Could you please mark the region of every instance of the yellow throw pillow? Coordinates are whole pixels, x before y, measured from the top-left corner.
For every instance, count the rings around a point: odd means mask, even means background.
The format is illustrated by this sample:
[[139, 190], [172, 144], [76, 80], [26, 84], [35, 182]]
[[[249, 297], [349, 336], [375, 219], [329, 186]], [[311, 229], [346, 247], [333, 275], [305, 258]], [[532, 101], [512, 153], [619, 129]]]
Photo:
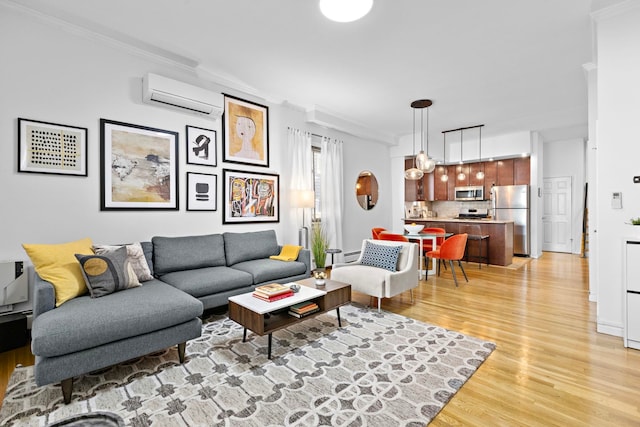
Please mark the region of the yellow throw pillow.
[[87, 288], [81, 270], [80, 265], [74, 254], [93, 255], [92, 242], [90, 238], [86, 238], [77, 241], [60, 244], [23, 244], [22, 246], [30, 258], [38, 275], [44, 280], [49, 281], [55, 287], [56, 307], [69, 300], [87, 292]]
[[289, 245], [285, 245], [282, 247], [281, 254], [277, 255], [270, 256], [271, 259], [285, 261], [293, 261], [297, 259], [299, 255], [299, 252], [302, 248], [302, 246]]

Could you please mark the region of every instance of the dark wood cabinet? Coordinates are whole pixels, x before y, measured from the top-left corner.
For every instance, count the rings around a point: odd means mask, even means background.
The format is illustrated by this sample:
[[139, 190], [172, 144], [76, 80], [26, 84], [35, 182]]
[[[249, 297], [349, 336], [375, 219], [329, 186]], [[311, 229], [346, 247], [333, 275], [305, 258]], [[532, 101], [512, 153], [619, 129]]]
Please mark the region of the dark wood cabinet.
[[453, 164], [447, 167], [448, 180], [447, 185], [448, 189], [447, 194], [448, 194], [447, 199], [451, 201], [455, 200], [455, 188], [458, 184], [457, 183], [457, 169]]
[[[443, 166], [436, 166], [433, 175], [433, 185], [434, 189], [433, 196], [433, 200], [438, 201], [444, 201], [448, 200], [448, 176], [447, 171], [447, 167]], [[443, 176], [447, 178], [447, 179], [443, 180]]]
[[489, 161], [484, 163], [484, 171], [485, 175], [484, 180], [484, 187], [485, 199], [489, 200], [491, 188], [493, 185], [497, 185], [497, 161]]
[[506, 159], [497, 161], [497, 181], [496, 185], [502, 186], [514, 184], [514, 159]]
[[[430, 173], [428, 174], [424, 174], [423, 178], [419, 180], [405, 180], [405, 201], [429, 201], [434, 200], [433, 196], [434, 192], [434, 173]], [[413, 159], [405, 159], [405, 170], [414, 167]]]
[[473, 163], [469, 164], [469, 185], [474, 186], [484, 186], [485, 181], [485, 177], [479, 178], [476, 175], [480, 172], [484, 172], [484, 162]]
[[522, 157], [514, 159], [514, 185], [526, 185], [530, 184], [530, 157]]

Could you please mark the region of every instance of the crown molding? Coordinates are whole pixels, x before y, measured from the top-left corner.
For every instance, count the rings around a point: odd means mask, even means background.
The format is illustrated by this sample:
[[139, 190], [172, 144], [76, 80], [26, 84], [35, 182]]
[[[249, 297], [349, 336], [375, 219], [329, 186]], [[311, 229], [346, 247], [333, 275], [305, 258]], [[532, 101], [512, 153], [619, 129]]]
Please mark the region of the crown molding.
[[636, 0], [625, 0], [621, 2], [595, 11], [590, 14], [593, 20], [597, 23], [626, 13], [636, 9], [640, 9], [640, 3]]

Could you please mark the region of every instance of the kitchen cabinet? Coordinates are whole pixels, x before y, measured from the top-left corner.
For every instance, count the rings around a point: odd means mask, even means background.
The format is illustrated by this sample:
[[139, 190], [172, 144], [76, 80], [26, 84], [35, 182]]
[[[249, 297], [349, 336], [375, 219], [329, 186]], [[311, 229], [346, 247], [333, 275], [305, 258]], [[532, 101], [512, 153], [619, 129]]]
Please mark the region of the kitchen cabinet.
[[526, 185], [530, 184], [530, 157], [522, 157], [514, 159], [514, 185]]
[[448, 180], [447, 185], [448, 183], [447, 200], [451, 201], [455, 200], [455, 188], [457, 185], [457, 174], [456, 167], [452, 165], [447, 167]]
[[484, 180], [484, 191], [485, 199], [489, 200], [491, 188], [493, 185], [497, 185], [497, 162], [493, 161], [484, 162], [484, 171], [485, 175]]
[[[434, 172], [429, 174], [424, 174], [423, 178], [419, 180], [405, 180], [405, 201], [428, 201], [433, 200]], [[405, 170], [414, 167], [413, 158], [409, 159], [405, 159]]]
[[506, 159], [502, 160], [497, 160], [497, 185], [499, 186], [514, 185], [514, 159]]
[[[460, 165], [456, 165], [455, 167], [456, 173], [456, 177], [455, 186], [460, 187], [469, 186], [469, 173], [470, 167], [469, 169], [469, 164], [464, 164]], [[464, 175], [463, 179], [459, 179], [460, 174]]]
[[443, 180], [442, 177], [446, 175], [448, 179], [447, 168], [448, 167], [442, 166], [437, 166], [433, 173], [434, 177], [433, 179], [434, 189], [433, 196], [433, 200], [438, 201], [444, 201], [448, 200], [448, 180]]
[[478, 162], [469, 164], [469, 186], [484, 186], [485, 181], [484, 177], [479, 179], [477, 176], [478, 172], [484, 172], [484, 162]]

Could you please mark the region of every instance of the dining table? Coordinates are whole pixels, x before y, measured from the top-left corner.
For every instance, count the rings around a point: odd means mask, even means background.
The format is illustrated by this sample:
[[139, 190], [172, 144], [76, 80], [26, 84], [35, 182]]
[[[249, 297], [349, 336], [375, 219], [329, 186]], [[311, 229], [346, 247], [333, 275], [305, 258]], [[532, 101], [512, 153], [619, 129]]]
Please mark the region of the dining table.
[[422, 233], [410, 233], [406, 231], [403, 231], [396, 234], [402, 234], [411, 241], [419, 241], [419, 260], [420, 280], [425, 276], [425, 271], [428, 276], [430, 272], [433, 276], [436, 272], [436, 262], [432, 263], [432, 267], [427, 270], [428, 266], [424, 266], [423, 241], [427, 240], [431, 241], [433, 250], [437, 250], [437, 238], [444, 238], [445, 239], [455, 234], [451, 232], [439, 233], [420, 232]]

